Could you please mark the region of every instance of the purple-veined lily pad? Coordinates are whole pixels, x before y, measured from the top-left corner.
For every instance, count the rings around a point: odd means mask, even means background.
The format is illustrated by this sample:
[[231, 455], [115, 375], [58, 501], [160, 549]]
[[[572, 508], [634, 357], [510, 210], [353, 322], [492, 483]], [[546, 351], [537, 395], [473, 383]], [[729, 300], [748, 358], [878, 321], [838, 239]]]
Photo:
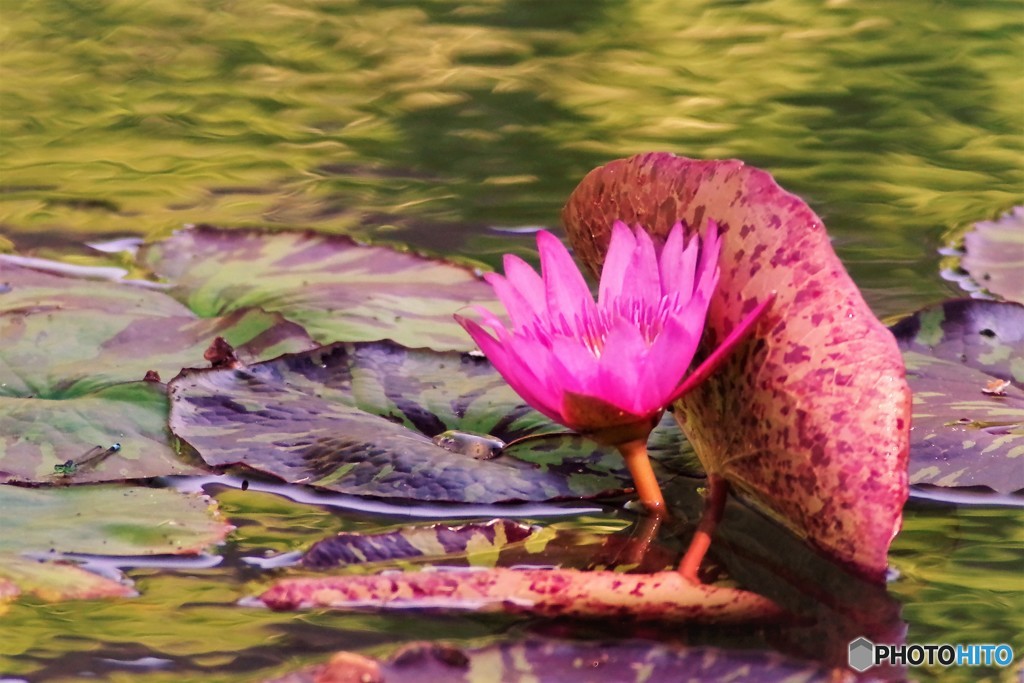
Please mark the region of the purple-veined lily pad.
[[55, 465], [79, 458], [94, 447], [119, 444], [120, 450], [92, 466], [78, 468], [73, 477], [62, 480], [78, 483], [199, 472], [179, 459], [170, 445], [166, 426], [167, 398], [158, 376], [171, 377], [184, 366], [204, 364], [203, 352], [218, 335], [239, 346], [238, 357], [249, 361], [316, 346], [298, 325], [263, 311], [238, 311], [222, 319], [201, 319], [163, 292], [128, 282], [110, 282], [56, 274], [0, 261], [0, 399], [0, 477], [7, 481], [42, 482], [53, 481]]
[[206, 497], [180, 494], [170, 490], [114, 486], [69, 487], [38, 489], [0, 486], [0, 508], [4, 513], [3, 532], [0, 536], [0, 578], [18, 587], [19, 591], [30, 593], [47, 600], [124, 596], [134, 593], [128, 584], [93, 574], [71, 564], [44, 561], [49, 557], [59, 559], [65, 554], [132, 556], [195, 554], [222, 541], [232, 527], [220, 519], [215, 506]]
[[961, 259], [961, 266], [980, 287], [1007, 300], [1024, 303], [1024, 206], [1018, 206], [995, 220], [978, 222], [964, 237], [964, 254]]
[[522, 542], [542, 532], [542, 528], [506, 519], [496, 519], [486, 523], [473, 523], [454, 526], [439, 524], [409, 527], [377, 534], [341, 533], [317, 542], [303, 555], [302, 563], [305, 567], [319, 569], [348, 565], [362, 564], [419, 558], [447, 558], [478, 553], [497, 555], [501, 550], [511, 544]]
[[[350, 494], [429, 501], [487, 503], [591, 497], [622, 490], [629, 480], [623, 462], [613, 449], [599, 447], [578, 436], [566, 435], [548, 419], [526, 406], [484, 359], [476, 355], [406, 348], [392, 342], [340, 343], [241, 368], [187, 370], [171, 382], [171, 431], [197, 449], [207, 463], [214, 466], [241, 464], [293, 483], [302, 483]], [[433, 439], [451, 430], [496, 438], [509, 445], [495, 455], [437, 445]]]
[[273, 609], [288, 610], [308, 608], [360, 609], [364, 608], [498, 611], [552, 617], [606, 618], [713, 623], [736, 623], [780, 618], [784, 612], [768, 598], [731, 587], [692, 583], [675, 570], [646, 574], [631, 574], [608, 571], [581, 571], [570, 569], [520, 569], [494, 568], [410, 572], [313, 578], [294, 578], [278, 580], [259, 599]]
[[639, 560], [653, 571], [666, 569], [674, 565], [675, 556], [657, 545], [646, 546], [642, 559], [625, 552], [631, 536], [610, 535], [576, 528], [562, 528], [558, 524], [541, 527], [509, 519], [495, 519], [485, 523], [470, 523], [457, 525], [439, 524], [408, 526], [385, 532], [370, 534], [343, 532], [316, 542], [303, 554], [302, 567], [319, 571], [344, 566], [348, 570], [372, 571], [421, 565], [466, 566], [550, 566], [588, 568], [627, 564], [635, 566]]
[[204, 227], [180, 231], [166, 240], [145, 247], [140, 254], [141, 262], [175, 285], [171, 291], [197, 313], [211, 318], [242, 308], [256, 307], [276, 312], [300, 324], [319, 342], [393, 340], [407, 345], [445, 350], [469, 350], [473, 344], [451, 317], [453, 312], [468, 305], [493, 305], [493, 291], [471, 269], [389, 248], [360, 245], [347, 237], [309, 233], [271, 233], [248, 230], [220, 230]]
[[614, 161], [591, 172], [574, 191], [563, 211], [563, 219], [576, 252], [595, 273], [599, 272], [615, 220], [641, 226], [662, 240], [678, 220], [692, 232], [705, 232], [708, 220], [716, 221], [722, 236], [721, 277], [709, 308], [705, 333], [694, 363], [704, 360], [757, 304], [774, 294], [774, 302], [751, 334], [709, 379], [678, 401], [675, 414], [704, 467], [833, 558], [878, 582], [884, 579], [888, 546], [898, 530], [906, 496], [911, 400], [900, 353], [891, 335], [871, 312], [832, 249], [821, 221], [801, 199], [782, 190], [769, 174], [736, 161], [699, 161], [658, 152]]
[[1000, 493], [1024, 489], [1024, 304], [966, 299], [947, 302], [921, 310], [891, 327], [903, 351], [914, 396], [914, 409], [910, 469], [911, 483], [944, 486], [986, 486]]
[[531, 640], [518, 642], [506, 642], [474, 647], [460, 647], [448, 644], [419, 642], [406, 645], [386, 660], [377, 660], [352, 652], [338, 652], [329, 662], [275, 679], [271, 683], [312, 683], [328, 681], [361, 681], [365, 683], [384, 683], [388, 681], [415, 681], [419, 683], [468, 683], [482, 679], [510, 683], [647, 683], [677, 681], [696, 683], [717, 683], [721, 681], [772, 681], [776, 683], [812, 683], [836, 680], [830, 671], [815, 664], [787, 658], [771, 652], [732, 650], [706, 646], [678, 647], [642, 641], [580, 642]]

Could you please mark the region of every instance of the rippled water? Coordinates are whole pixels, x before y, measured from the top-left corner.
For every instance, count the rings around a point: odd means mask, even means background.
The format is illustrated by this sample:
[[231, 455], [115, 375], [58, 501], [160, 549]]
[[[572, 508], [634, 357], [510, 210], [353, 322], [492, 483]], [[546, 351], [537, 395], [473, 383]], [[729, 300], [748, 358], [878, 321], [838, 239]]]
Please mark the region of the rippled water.
[[[5, 6], [0, 23], [0, 232], [21, 252], [98, 262], [76, 245], [89, 238], [164, 235], [186, 223], [310, 228], [391, 241], [496, 265], [502, 251], [532, 252], [532, 238], [515, 228], [556, 225], [561, 204], [587, 170], [613, 158], [655, 148], [703, 158], [737, 157], [773, 172], [783, 186], [805, 197], [827, 223], [839, 252], [879, 316], [896, 315], [959, 292], [939, 277], [937, 249], [970, 222], [992, 217], [1020, 200], [1024, 186], [1024, 77], [1020, 2], [828, 1], [443, 2], [439, 1], [167, 2], [53, 0]], [[516, 625], [491, 617], [285, 616], [222, 607], [238, 598], [239, 581], [253, 578], [236, 562], [226, 569], [132, 570], [143, 596], [132, 601], [18, 605], [0, 621], [2, 666], [14, 675], [47, 678], [65, 671], [180, 679], [176, 672], [245, 678], [285, 660], [311, 661], [342, 646], [386, 653], [389, 644], [434, 632], [451, 639], [487, 637]], [[1022, 656], [1022, 516], [1018, 507], [983, 508], [915, 503], [892, 555], [901, 577], [890, 588], [903, 602], [911, 642], [1009, 641]], [[219, 493], [227, 512], [247, 519], [240, 542], [294, 550], [322, 531], [376, 528], [394, 519], [339, 513], [260, 494], [243, 505], [231, 491]]]

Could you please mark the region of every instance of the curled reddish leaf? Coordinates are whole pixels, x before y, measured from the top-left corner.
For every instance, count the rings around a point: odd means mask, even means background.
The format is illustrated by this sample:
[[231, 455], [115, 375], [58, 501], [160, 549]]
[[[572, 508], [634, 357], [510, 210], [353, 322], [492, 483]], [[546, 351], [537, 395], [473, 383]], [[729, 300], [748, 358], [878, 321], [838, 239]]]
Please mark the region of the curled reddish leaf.
[[260, 600], [273, 609], [323, 608], [420, 608], [450, 610], [467, 609], [589, 618], [615, 618], [628, 617], [640, 620], [690, 621], [706, 623], [731, 623], [778, 617], [783, 612], [775, 603], [759, 595], [733, 588], [693, 584], [674, 571], [645, 574], [626, 574], [608, 571], [583, 572], [575, 570], [521, 570], [497, 568], [488, 570], [409, 572], [374, 575], [284, 579], [278, 582], [260, 596]]
[[678, 401], [675, 414], [708, 472], [720, 475], [751, 500], [838, 561], [877, 581], [884, 576], [888, 546], [899, 527], [906, 494], [911, 400], [902, 359], [891, 335], [871, 312], [832, 249], [820, 219], [799, 198], [782, 190], [769, 174], [736, 161], [697, 161], [663, 153], [652, 153], [615, 161], [592, 171], [573, 192], [562, 215], [576, 252], [595, 273], [599, 272], [615, 220], [638, 224], [663, 239], [677, 220], [685, 223], [690, 233], [703, 229], [709, 219], [717, 222], [722, 238], [720, 283], [709, 308], [707, 328], [694, 362], [702, 361], [754, 309], [774, 293], [775, 300], [754, 331], [709, 379]]

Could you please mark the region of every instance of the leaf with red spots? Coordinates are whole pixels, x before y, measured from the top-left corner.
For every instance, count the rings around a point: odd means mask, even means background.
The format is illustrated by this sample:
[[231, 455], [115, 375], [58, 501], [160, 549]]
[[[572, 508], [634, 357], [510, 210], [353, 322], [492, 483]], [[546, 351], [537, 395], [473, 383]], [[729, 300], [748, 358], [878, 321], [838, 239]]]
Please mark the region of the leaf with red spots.
[[985, 486], [1002, 493], [1024, 489], [1024, 364], [1024, 304], [965, 299], [928, 307], [894, 325], [892, 329], [903, 351], [914, 396], [914, 408], [910, 470], [910, 483], [940, 486]]
[[609, 571], [582, 571], [567, 569], [498, 569], [456, 570], [391, 573], [374, 575], [284, 579], [277, 582], [259, 597], [272, 609], [326, 608], [420, 609], [497, 611], [550, 617], [607, 618], [629, 617], [637, 620], [692, 621], [707, 623], [733, 623], [780, 617], [782, 610], [767, 598], [734, 588], [693, 584], [674, 571], [645, 574], [628, 574]]
[[715, 374], [677, 403], [676, 416], [706, 469], [725, 478], [737, 490], [833, 558], [880, 582], [885, 574], [887, 549], [899, 526], [907, 489], [906, 465], [909, 441], [910, 399], [902, 359], [890, 332], [874, 317], [832, 249], [820, 219], [800, 199], [782, 190], [769, 174], [736, 161], [697, 161], [663, 153], [652, 153], [612, 162], [591, 172], [573, 192], [562, 215], [575, 250], [595, 273], [599, 272], [615, 219], [638, 225], [663, 238], [678, 220], [691, 231], [705, 231], [708, 219], [717, 221], [723, 239], [720, 282], [709, 308], [707, 327], [695, 363], [705, 358], [754, 307], [774, 293], [775, 300], [754, 331]]

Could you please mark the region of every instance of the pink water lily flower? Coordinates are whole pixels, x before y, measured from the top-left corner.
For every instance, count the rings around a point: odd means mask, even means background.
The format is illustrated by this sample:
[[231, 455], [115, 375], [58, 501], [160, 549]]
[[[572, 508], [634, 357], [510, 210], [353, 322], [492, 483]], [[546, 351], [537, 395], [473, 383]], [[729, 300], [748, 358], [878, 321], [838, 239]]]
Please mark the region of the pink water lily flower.
[[[473, 320], [455, 316], [513, 389], [530, 405], [553, 420], [603, 443], [619, 447], [635, 479], [640, 496], [651, 508], [663, 505], [657, 484], [640, 480], [653, 478], [646, 455], [646, 440], [667, 406], [709, 375], [758, 318], [767, 302], [747, 317], [699, 367], [687, 374], [702, 335], [709, 303], [718, 281], [721, 242], [715, 222], [710, 221], [703, 241], [695, 235], [684, 245], [684, 229], [677, 223], [659, 251], [644, 229], [632, 230], [620, 221], [615, 223], [602, 273], [596, 302], [567, 249], [552, 233], [541, 231], [537, 238], [543, 277], [516, 255], [504, 256], [505, 277], [492, 272], [485, 276], [508, 312], [511, 329], [487, 309], [475, 308], [493, 335]], [[642, 457], [630, 457], [642, 447]]]

